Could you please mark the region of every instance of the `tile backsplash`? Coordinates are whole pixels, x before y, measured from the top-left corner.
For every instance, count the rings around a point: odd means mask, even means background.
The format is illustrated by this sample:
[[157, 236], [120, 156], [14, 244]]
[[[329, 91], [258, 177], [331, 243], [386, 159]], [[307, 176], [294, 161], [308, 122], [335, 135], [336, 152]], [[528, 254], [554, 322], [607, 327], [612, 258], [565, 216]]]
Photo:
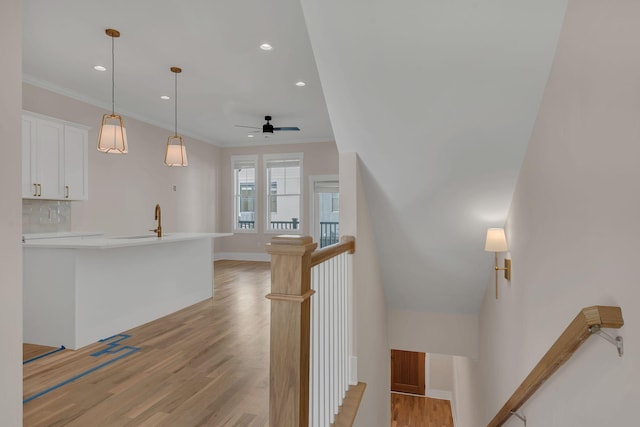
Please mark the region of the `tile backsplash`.
[[22, 199], [22, 233], [63, 232], [70, 231], [71, 202], [67, 201], [45, 200]]

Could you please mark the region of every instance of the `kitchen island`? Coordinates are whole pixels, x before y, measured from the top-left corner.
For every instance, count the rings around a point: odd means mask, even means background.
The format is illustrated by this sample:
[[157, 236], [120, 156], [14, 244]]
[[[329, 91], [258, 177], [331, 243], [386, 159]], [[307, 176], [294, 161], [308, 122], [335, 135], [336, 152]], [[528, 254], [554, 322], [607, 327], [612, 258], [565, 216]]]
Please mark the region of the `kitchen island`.
[[156, 319], [211, 297], [213, 293], [213, 238], [232, 235], [228, 233], [171, 233], [159, 238], [153, 235], [109, 237], [99, 236], [86, 236], [27, 240], [23, 243], [24, 259], [23, 275], [24, 325], [24, 342], [58, 347], [62, 345], [68, 348], [76, 349]]

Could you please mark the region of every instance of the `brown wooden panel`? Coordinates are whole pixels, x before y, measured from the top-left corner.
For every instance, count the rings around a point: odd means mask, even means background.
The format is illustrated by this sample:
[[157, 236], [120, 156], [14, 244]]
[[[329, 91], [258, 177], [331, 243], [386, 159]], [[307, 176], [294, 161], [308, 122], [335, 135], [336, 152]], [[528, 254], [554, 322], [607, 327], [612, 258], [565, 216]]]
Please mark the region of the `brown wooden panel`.
[[423, 395], [425, 394], [425, 353], [391, 349], [391, 390], [393, 391]]

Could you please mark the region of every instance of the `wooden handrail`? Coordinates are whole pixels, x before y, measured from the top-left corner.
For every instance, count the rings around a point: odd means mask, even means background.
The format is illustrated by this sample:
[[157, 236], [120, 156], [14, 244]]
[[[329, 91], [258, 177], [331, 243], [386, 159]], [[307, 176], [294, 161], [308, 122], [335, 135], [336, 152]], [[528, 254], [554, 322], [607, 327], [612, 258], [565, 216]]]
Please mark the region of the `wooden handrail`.
[[355, 250], [355, 238], [352, 236], [342, 236], [339, 243], [334, 244], [315, 251], [311, 255], [311, 266], [313, 267], [326, 261], [344, 252], [351, 254], [353, 254]]
[[590, 328], [597, 325], [603, 328], [621, 328], [624, 324], [620, 307], [606, 306], [595, 306], [582, 309], [573, 321], [551, 347], [491, 421], [487, 427], [500, 427], [512, 416], [511, 412], [516, 411], [534, 394], [550, 376], [561, 367], [592, 334]]

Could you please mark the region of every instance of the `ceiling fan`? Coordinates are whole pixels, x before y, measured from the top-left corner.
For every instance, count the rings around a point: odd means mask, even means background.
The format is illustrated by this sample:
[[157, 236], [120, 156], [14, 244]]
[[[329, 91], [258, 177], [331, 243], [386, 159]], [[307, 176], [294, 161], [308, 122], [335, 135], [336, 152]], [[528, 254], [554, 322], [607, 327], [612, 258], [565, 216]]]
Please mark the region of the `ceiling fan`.
[[273, 134], [275, 130], [276, 131], [300, 131], [300, 127], [274, 127], [270, 122], [273, 118], [269, 115], [265, 116], [266, 123], [262, 125], [262, 128], [258, 127], [250, 126], [239, 125], [235, 125], [235, 127], [241, 127], [245, 128], [258, 129], [258, 130], [253, 132], [257, 133], [260, 132], [260, 129], [262, 129], [262, 133], [269, 133]]

